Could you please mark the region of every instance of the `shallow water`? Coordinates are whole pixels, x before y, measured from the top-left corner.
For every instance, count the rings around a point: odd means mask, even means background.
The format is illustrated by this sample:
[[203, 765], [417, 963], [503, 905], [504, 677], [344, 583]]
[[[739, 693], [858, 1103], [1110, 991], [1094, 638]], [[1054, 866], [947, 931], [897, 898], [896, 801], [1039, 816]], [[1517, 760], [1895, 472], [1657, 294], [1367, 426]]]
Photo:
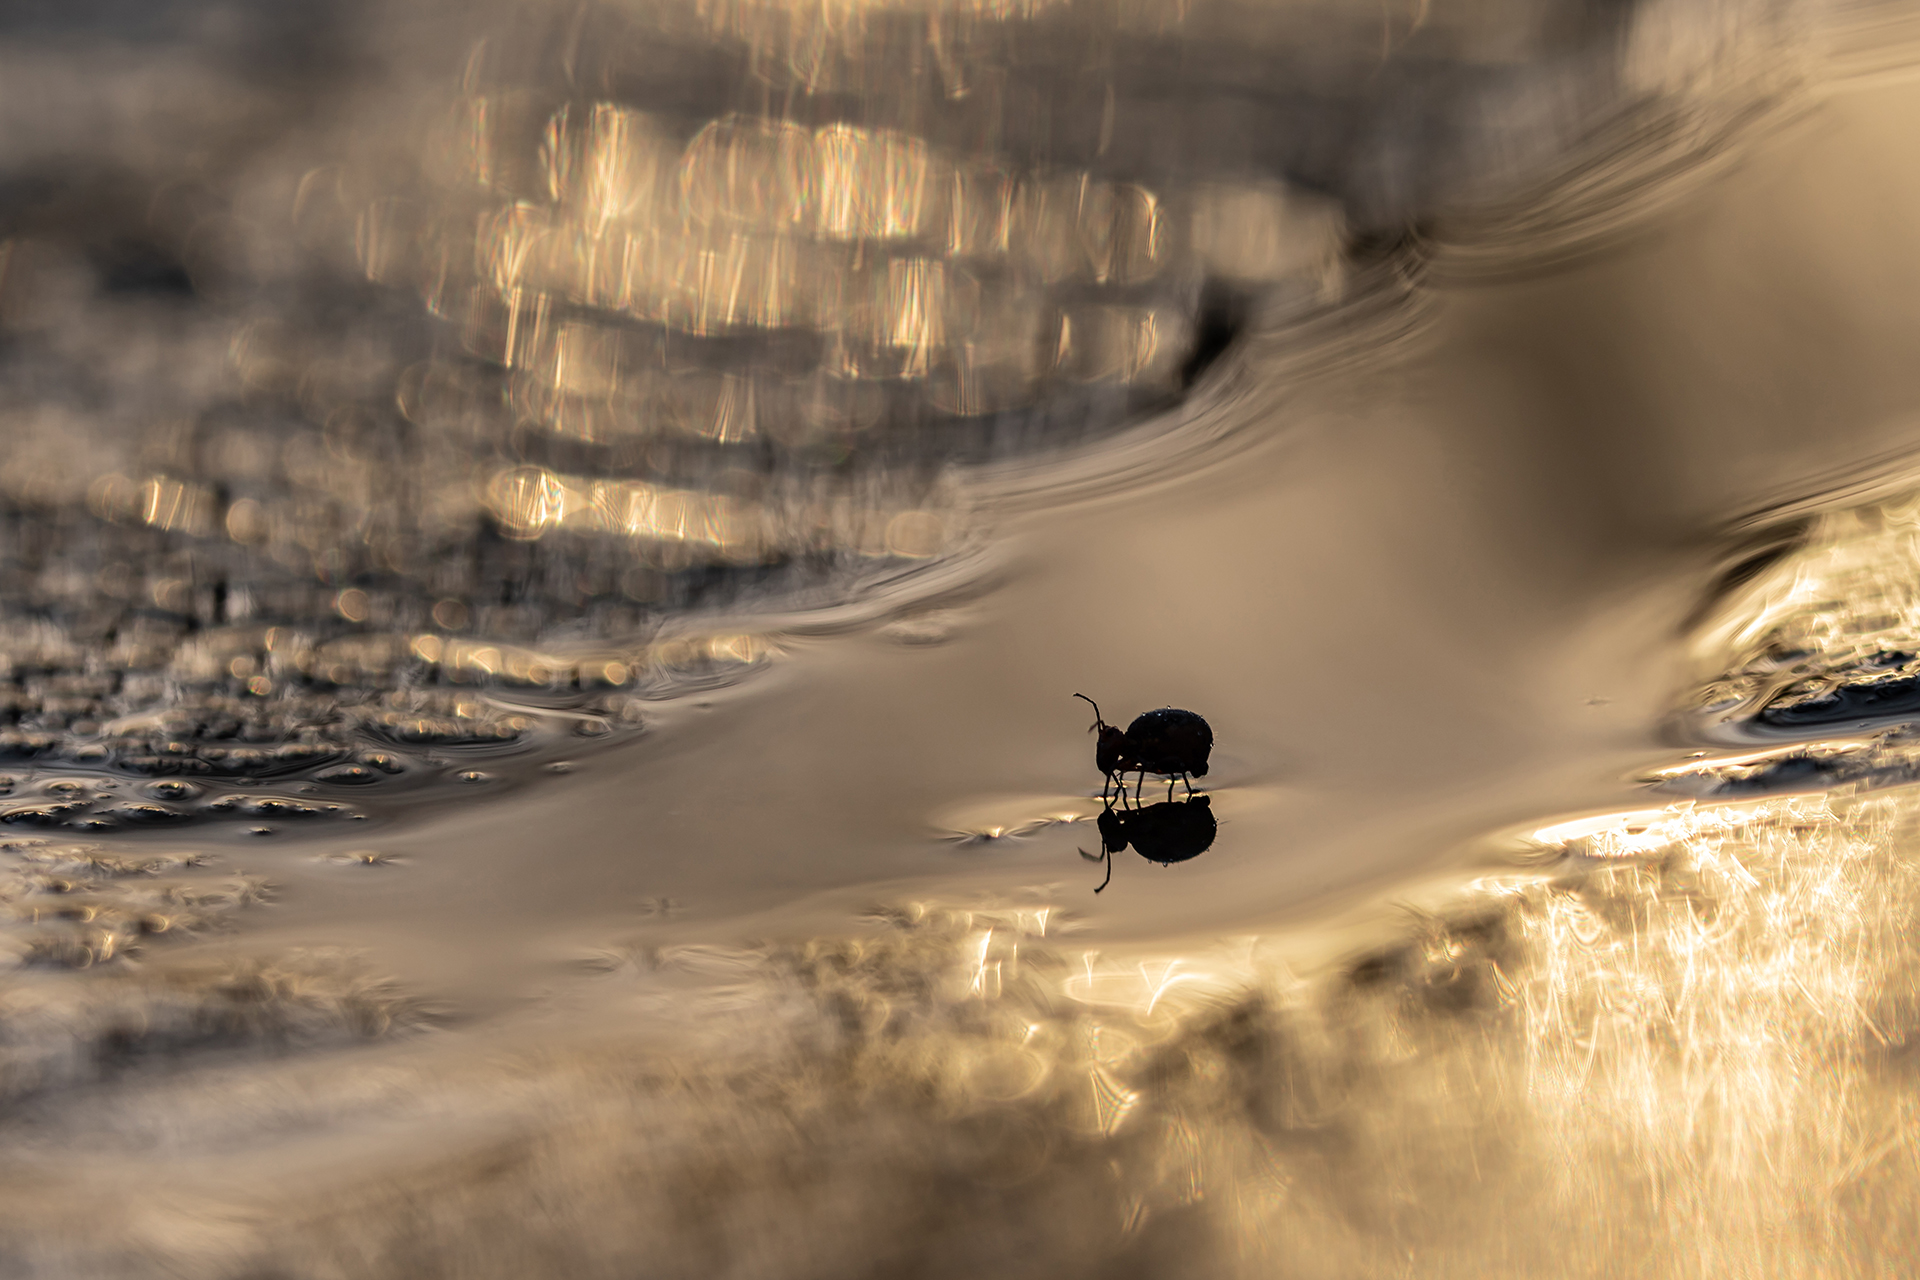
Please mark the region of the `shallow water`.
[[[1, 801], [0, 1099], [8, 1148], [0, 1275], [285, 1275], [1851, 1275], [1911, 1249], [1920, 1151], [1911, 1076], [1915, 593], [1912, 334], [1920, 290], [1913, 24], [1899, 7], [1439, 5], [1402, 14], [1328, 3], [1294, 8], [787, 9], [774, 6], [317, 10], [310, 31], [203, 6], [7, 20], [4, 52], [5, 600], [11, 790]], [[1100, 779], [1082, 692], [1117, 720], [1172, 704], [1211, 721], [1213, 846], [1171, 867], [1120, 852], [1100, 893]]]

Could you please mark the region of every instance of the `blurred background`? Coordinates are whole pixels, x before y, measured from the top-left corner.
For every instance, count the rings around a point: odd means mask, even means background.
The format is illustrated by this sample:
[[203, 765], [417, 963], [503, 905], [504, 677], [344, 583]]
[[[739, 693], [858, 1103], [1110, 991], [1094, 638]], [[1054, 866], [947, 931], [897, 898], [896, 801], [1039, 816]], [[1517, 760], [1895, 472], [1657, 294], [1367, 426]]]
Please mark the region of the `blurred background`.
[[[1296, 0], [115, 3], [10, 3], [0, 14], [0, 967], [0, 1277], [1832, 1275], [1881, 1270], [1917, 1236], [1913, 781], [1920, 771], [1920, 515], [1912, 338], [1920, 318], [1920, 12], [1879, 0]], [[1211, 720], [1210, 846], [1171, 868], [1120, 850], [1100, 897], [1101, 781], [1082, 692], [1116, 722], [1171, 704]]]

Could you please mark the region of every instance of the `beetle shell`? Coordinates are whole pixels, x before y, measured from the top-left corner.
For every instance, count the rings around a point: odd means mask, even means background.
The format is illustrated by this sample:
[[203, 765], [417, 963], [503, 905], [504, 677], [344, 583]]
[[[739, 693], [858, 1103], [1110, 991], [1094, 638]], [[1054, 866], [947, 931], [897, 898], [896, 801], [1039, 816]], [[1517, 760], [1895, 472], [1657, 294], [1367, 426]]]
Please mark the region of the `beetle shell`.
[[1192, 712], [1171, 707], [1145, 712], [1134, 720], [1124, 735], [1124, 751], [1131, 759], [1130, 767], [1151, 773], [1171, 775], [1186, 773], [1198, 777], [1206, 776], [1213, 737], [1210, 727], [1204, 718]]

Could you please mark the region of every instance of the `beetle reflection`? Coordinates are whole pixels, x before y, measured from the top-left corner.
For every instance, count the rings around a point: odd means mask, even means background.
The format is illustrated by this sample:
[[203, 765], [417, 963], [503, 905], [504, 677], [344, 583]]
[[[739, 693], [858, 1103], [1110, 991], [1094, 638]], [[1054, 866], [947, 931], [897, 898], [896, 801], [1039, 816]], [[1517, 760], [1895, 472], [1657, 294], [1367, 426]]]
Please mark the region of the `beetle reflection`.
[[1211, 810], [1209, 795], [1201, 795], [1186, 800], [1157, 802], [1142, 808], [1132, 808], [1107, 805], [1097, 819], [1103, 849], [1096, 855], [1080, 849], [1081, 856], [1090, 861], [1106, 861], [1108, 873], [1094, 892], [1099, 893], [1111, 882], [1113, 854], [1124, 851], [1130, 845], [1144, 859], [1164, 865], [1187, 861], [1209, 850], [1217, 834], [1217, 822]]

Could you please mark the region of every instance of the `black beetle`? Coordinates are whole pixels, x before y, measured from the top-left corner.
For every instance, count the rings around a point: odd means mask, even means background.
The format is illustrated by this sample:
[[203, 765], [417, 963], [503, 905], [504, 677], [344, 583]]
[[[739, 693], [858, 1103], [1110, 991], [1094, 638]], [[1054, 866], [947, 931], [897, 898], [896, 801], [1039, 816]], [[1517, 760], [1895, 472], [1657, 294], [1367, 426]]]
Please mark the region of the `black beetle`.
[[1130, 842], [1139, 856], [1163, 866], [1192, 859], [1210, 848], [1217, 833], [1217, 823], [1206, 794], [1190, 799], [1162, 802], [1139, 809], [1104, 808], [1097, 821], [1102, 840], [1102, 854], [1096, 855], [1080, 850], [1081, 856], [1091, 861], [1104, 859], [1107, 863], [1107, 876], [1094, 892], [1099, 893], [1111, 882], [1113, 854], [1124, 851]]
[[[1213, 736], [1207, 721], [1196, 713], [1169, 707], [1143, 713], [1124, 731], [1105, 722], [1095, 701], [1078, 692], [1073, 696], [1089, 702], [1097, 714], [1090, 732], [1097, 730], [1096, 764], [1106, 776], [1108, 784], [1123, 787], [1122, 774], [1137, 770], [1136, 800], [1146, 773], [1165, 775], [1169, 780], [1168, 799], [1172, 798], [1173, 779], [1184, 780], [1191, 795], [1191, 777], [1206, 777]], [[1103, 786], [1102, 799], [1107, 800], [1107, 789]]]

